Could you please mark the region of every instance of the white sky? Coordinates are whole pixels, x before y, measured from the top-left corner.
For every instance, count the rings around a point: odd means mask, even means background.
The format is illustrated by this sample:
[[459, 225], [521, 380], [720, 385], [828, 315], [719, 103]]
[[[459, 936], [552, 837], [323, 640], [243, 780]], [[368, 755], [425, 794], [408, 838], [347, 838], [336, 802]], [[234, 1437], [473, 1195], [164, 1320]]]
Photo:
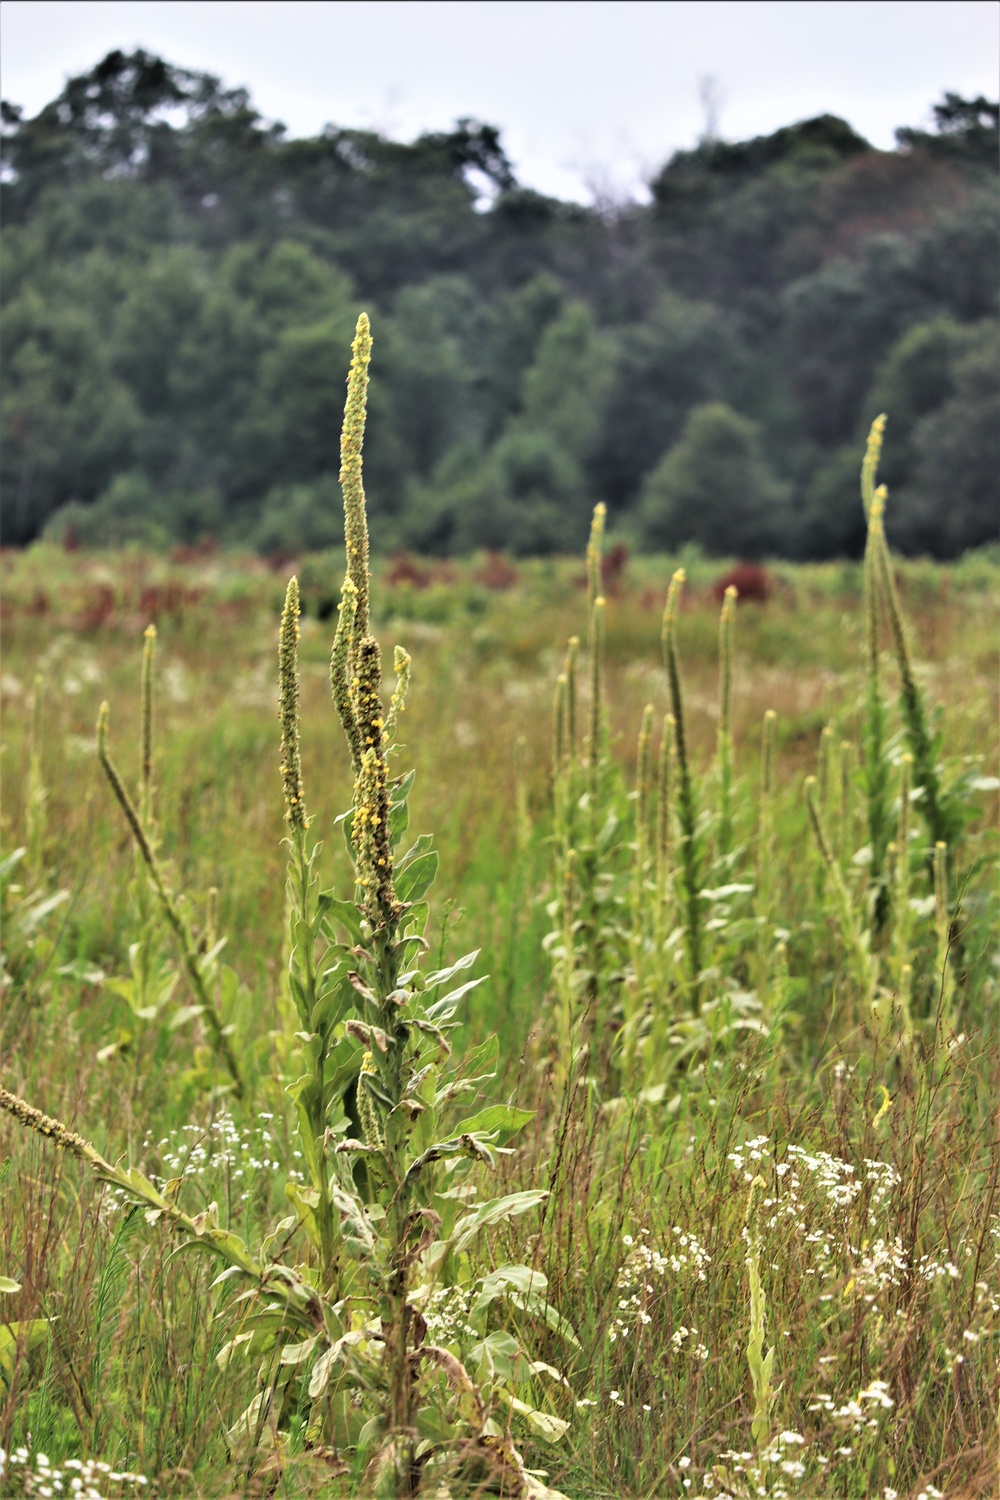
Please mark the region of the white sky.
[[878, 146], [890, 147], [895, 125], [923, 123], [944, 89], [996, 98], [1000, 83], [1000, 7], [992, 0], [738, 0], [560, 0], [361, 0], [144, 0], [3, 0], [0, 4], [0, 81], [4, 97], [34, 113], [58, 94], [66, 78], [88, 70], [110, 49], [140, 46], [182, 66], [219, 75], [228, 86], [246, 86], [262, 115], [283, 121], [293, 135], [317, 133], [325, 123], [376, 128], [404, 140], [426, 129], [446, 129], [465, 114], [498, 125], [521, 181], [542, 191], [587, 201], [594, 191], [641, 194], [643, 182], [676, 147], [692, 145], [705, 124], [700, 81], [715, 78], [721, 135], [735, 140], [823, 112], [841, 114]]

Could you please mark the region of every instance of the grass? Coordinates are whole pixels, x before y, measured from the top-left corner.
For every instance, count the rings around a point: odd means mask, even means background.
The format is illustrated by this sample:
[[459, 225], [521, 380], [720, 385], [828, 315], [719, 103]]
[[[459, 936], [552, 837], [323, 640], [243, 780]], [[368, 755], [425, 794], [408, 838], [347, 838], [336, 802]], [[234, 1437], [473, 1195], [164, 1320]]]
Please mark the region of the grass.
[[[495, 1169], [493, 1192], [548, 1191], [531, 1211], [488, 1226], [423, 1310], [430, 1340], [464, 1360], [537, 1477], [440, 1473], [437, 1492], [652, 1497], [677, 1495], [986, 1496], [996, 1492], [1000, 1246], [996, 929], [995, 566], [985, 559], [895, 565], [913, 667], [899, 715], [891, 619], [879, 627], [885, 727], [879, 811], [899, 837], [897, 794], [915, 688], [940, 714], [942, 783], [964, 828], [935, 873], [919, 795], [913, 801], [905, 882], [887, 840], [885, 900], [868, 884], [865, 738], [872, 693], [862, 565], [782, 568], [772, 600], [736, 606], [725, 774], [719, 775], [719, 612], [711, 566], [693, 561], [676, 612], [677, 684], [660, 656], [661, 616], [673, 562], [639, 558], [604, 607], [601, 703], [592, 704], [581, 652], [578, 758], [552, 770], [552, 701], [568, 635], [587, 636], [587, 577], [574, 560], [526, 564], [504, 590], [488, 589], [476, 562], [425, 588], [373, 578], [373, 628], [384, 649], [402, 639], [414, 658], [406, 720], [413, 830], [433, 830], [441, 858], [428, 968], [457, 950], [482, 950], [453, 1044], [457, 1057], [497, 1036], [498, 1074], [485, 1095], [535, 1112]], [[309, 1179], [285, 1090], [296, 1063], [287, 1020], [285, 850], [278, 748], [276, 643], [286, 574], [238, 557], [88, 556], [42, 547], [4, 557], [4, 850], [30, 850], [4, 877], [3, 1083], [92, 1141], [113, 1171], [130, 1162], [191, 1219], [216, 1201], [221, 1222], [254, 1246], [289, 1212], [283, 1185]], [[236, 1314], [215, 1265], [185, 1253], [166, 1219], [4, 1116], [0, 1275], [10, 1279], [0, 1337], [0, 1445], [8, 1454], [7, 1493], [45, 1493], [53, 1468], [103, 1494], [195, 1495], [372, 1493], [363, 1441], [328, 1440], [303, 1398], [246, 1442], [232, 1436], [269, 1363], [224, 1354]], [[153, 615], [158, 626], [153, 763], [159, 860], [202, 955], [227, 934], [209, 977], [225, 1023], [233, 1025], [246, 1098], [228, 1091], [169, 934], [159, 928], [125, 823], [96, 761], [93, 728], [101, 700], [110, 702], [114, 755], [127, 788], [141, 787], [140, 670], [143, 630]], [[349, 897], [352, 882], [336, 817], [352, 800], [353, 771], [329, 701], [328, 664], [341, 566], [330, 556], [297, 561], [304, 611], [298, 648], [303, 778], [319, 850], [318, 883]], [[703, 889], [685, 888], [684, 824], [673, 814], [666, 898], [656, 863], [658, 726], [680, 692]], [[559, 1317], [506, 1292], [475, 1312], [491, 1270], [529, 1266]], [[537, 1370], [484, 1373], [482, 1338], [507, 1335], [529, 1345]], [[763, 813], [758, 790], [762, 719], [776, 712], [774, 786]], [[654, 707], [644, 786], [636, 799], [637, 736], [647, 702]], [[294, 1218], [283, 1234], [303, 1266], [318, 1256]], [[691, 911], [704, 928], [699, 973], [691, 973]], [[487, 1172], [472, 1164], [466, 1186], [486, 1192]], [[536, 1417], [500, 1401], [508, 1386]]]

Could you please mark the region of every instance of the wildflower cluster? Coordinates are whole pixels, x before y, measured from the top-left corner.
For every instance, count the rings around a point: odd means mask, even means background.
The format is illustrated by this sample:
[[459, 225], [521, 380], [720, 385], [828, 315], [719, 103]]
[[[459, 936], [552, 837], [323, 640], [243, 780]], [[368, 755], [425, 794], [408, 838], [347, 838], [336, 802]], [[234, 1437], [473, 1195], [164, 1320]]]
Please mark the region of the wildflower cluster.
[[[156, 1140], [146, 1137], [142, 1149], [158, 1156], [162, 1172], [150, 1174], [161, 1189], [169, 1180], [190, 1179], [208, 1191], [223, 1183], [235, 1201], [246, 1202], [250, 1197], [256, 1182], [266, 1180], [260, 1175], [280, 1171], [294, 1180], [303, 1181], [303, 1172], [288, 1167], [273, 1135], [273, 1114], [259, 1111], [256, 1125], [238, 1126], [229, 1112], [224, 1112], [205, 1124], [189, 1123]], [[120, 1189], [112, 1195], [112, 1201], [125, 1202], [127, 1196]], [[301, 1151], [292, 1151], [292, 1157], [301, 1161]]]
[[[806, 1494], [827, 1493], [836, 1472], [857, 1463], [856, 1448], [859, 1440], [879, 1428], [879, 1412], [894, 1409], [886, 1382], [875, 1380], [851, 1399], [840, 1405], [824, 1393], [808, 1409], [822, 1414], [832, 1423], [834, 1448], [827, 1454], [797, 1430], [784, 1430], [775, 1435], [759, 1453], [731, 1450], [721, 1454], [719, 1462], [701, 1476], [702, 1495], [696, 1500], [733, 1500], [741, 1494], [767, 1494], [774, 1500], [786, 1500], [792, 1489]], [[898, 1500], [897, 1492], [885, 1486], [881, 1500]], [[924, 1500], [941, 1495], [931, 1487], [922, 1493]], [[691, 1480], [683, 1480], [684, 1489], [691, 1488]]]
[[469, 1337], [478, 1337], [477, 1332], [470, 1320], [473, 1298], [473, 1288], [455, 1285], [438, 1287], [431, 1293], [423, 1312], [423, 1316], [427, 1331], [427, 1337], [430, 1342], [445, 1345], [452, 1343], [460, 1344]]
[[[826, 1152], [811, 1153], [796, 1145], [787, 1146], [784, 1161], [775, 1161], [765, 1137], [760, 1135], [728, 1155], [729, 1162], [748, 1184], [757, 1176], [771, 1181], [759, 1202], [759, 1228], [766, 1231], [797, 1232], [812, 1249], [815, 1262], [805, 1274], [825, 1276], [835, 1271], [834, 1242], [838, 1243], [850, 1259], [858, 1286], [869, 1283], [879, 1290], [898, 1283], [897, 1275], [907, 1268], [906, 1253], [898, 1237], [853, 1245], [850, 1231], [862, 1228], [873, 1230], [883, 1224], [893, 1192], [901, 1181], [892, 1164], [866, 1159], [862, 1170]], [[864, 1214], [860, 1226], [851, 1210], [859, 1199]]]
[[110, 1500], [112, 1488], [120, 1493], [122, 1486], [147, 1486], [147, 1476], [126, 1471], [116, 1471], [109, 1463], [96, 1459], [65, 1459], [55, 1466], [43, 1452], [33, 1452], [29, 1445], [22, 1445], [8, 1453], [0, 1447], [0, 1488], [5, 1496], [37, 1497], [41, 1500], [51, 1500], [57, 1496], [77, 1497], [81, 1500]]
[[[649, 1230], [640, 1229], [638, 1242], [632, 1235], [623, 1235], [623, 1243], [628, 1253], [616, 1277], [617, 1311], [608, 1330], [609, 1342], [615, 1343], [652, 1322], [655, 1305], [667, 1292], [676, 1288], [689, 1288], [694, 1283], [707, 1281], [706, 1269], [712, 1259], [697, 1238], [674, 1225], [671, 1240], [662, 1251], [648, 1243]], [[671, 1345], [676, 1352], [687, 1351], [702, 1359], [708, 1359], [708, 1350], [698, 1339], [698, 1328], [679, 1325], [671, 1333]]]

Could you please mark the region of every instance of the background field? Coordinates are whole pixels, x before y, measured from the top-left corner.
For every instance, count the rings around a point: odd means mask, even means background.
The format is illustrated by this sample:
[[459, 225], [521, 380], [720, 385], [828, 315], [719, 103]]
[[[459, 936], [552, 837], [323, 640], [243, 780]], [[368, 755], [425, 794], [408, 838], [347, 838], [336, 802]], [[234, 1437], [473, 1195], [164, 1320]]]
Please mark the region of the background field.
[[[827, 723], [840, 739], [857, 739], [863, 648], [862, 570], [854, 564], [780, 568], [769, 601], [738, 606], [733, 697], [737, 867], [754, 856], [761, 715], [777, 710], [779, 751], [773, 905], [789, 946], [790, 999], [756, 1029], [704, 1040], [653, 1102], [558, 1091], [550, 959], [552, 692], [568, 635], [585, 631], [583, 564], [564, 559], [510, 566], [490, 555], [462, 565], [385, 564], [373, 590], [383, 649], [403, 641], [415, 658], [406, 736], [417, 771], [411, 825], [435, 832], [442, 857], [433, 935], [442, 952], [480, 947], [487, 980], [465, 1011], [467, 1038], [499, 1034], [501, 1070], [494, 1094], [538, 1110], [521, 1149], [501, 1169], [506, 1184], [552, 1186], [548, 1209], [483, 1237], [479, 1258], [542, 1256], [556, 1304], [581, 1336], [578, 1352], [541, 1328], [541, 1356], [566, 1369], [574, 1393], [553, 1398], [572, 1426], [558, 1447], [523, 1438], [526, 1451], [569, 1496], [745, 1493], [753, 1401], [747, 1369], [746, 1180], [792, 1146], [810, 1155], [783, 1220], [769, 1220], [764, 1261], [781, 1439], [765, 1485], [770, 1494], [987, 1496], [995, 1483], [1000, 1229], [993, 1088], [998, 1065], [994, 855], [996, 793], [984, 779], [956, 866], [965, 930], [957, 1026], [935, 1042], [934, 997], [916, 1005], [917, 1040], [876, 1043], [851, 1014], [849, 974], [801, 793]], [[190, 1212], [216, 1197], [233, 1224], [255, 1233], [280, 1211], [278, 1161], [288, 1162], [280, 1034], [284, 854], [276, 721], [276, 626], [287, 571], [235, 556], [90, 555], [42, 546], [4, 557], [3, 845], [30, 849], [5, 886], [4, 1082], [93, 1139], [104, 1154], [183, 1181]], [[0, 1446], [31, 1442], [53, 1460], [99, 1458], [150, 1477], [161, 1494], [348, 1494], [351, 1466], [294, 1448], [281, 1464], [232, 1461], [222, 1437], [254, 1386], [252, 1371], [213, 1363], [225, 1337], [208, 1269], [189, 1256], [170, 1259], [167, 1233], [131, 1222], [122, 1248], [120, 1207], [43, 1141], [5, 1124], [0, 1271], [22, 1284], [10, 1317], [54, 1319], [45, 1346], [8, 1358], [0, 1385]], [[107, 982], [126, 973], [134, 934], [134, 853], [93, 754], [97, 704], [110, 701], [112, 748], [130, 785], [138, 776], [138, 673], [142, 629], [153, 618], [159, 627], [155, 773], [162, 849], [198, 929], [214, 921], [241, 985], [231, 1013], [252, 1091], [245, 1108], [207, 1092], [199, 1028], [139, 1021]], [[898, 575], [922, 685], [941, 710], [950, 765], [994, 773], [997, 566], [973, 553], [957, 565], [903, 564]], [[350, 803], [350, 769], [329, 699], [327, 665], [339, 571], [334, 554], [299, 559], [305, 775], [326, 884], [345, 886], [347, 866], [333, 818]], [[642, 705], [669, 706], [658, 635], [670, 560], [643, 557], [609, 581], [607, 698], [613, 755], [631, 786]], [[692, 559], [680, 630], [692, 762], [708, 797], [718, 718], [716, 569]], [[848, 880], [862, 835], [860, 804], [841, 829]], [[40, 674], [38, 769], [29, 776], [32, 683]], [[830, 1192], [850, 1170], [868, 1178], [859, 1199]]]

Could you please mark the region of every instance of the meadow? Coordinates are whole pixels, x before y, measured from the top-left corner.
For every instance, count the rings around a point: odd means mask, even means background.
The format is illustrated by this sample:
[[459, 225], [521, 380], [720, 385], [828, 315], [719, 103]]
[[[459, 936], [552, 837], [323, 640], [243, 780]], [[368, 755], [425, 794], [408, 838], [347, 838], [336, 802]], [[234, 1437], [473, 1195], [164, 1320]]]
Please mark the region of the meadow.
[[[719, 597], [720, 565], [692, 557], [611, 559], [596, 515], [586, 556], [509, 565], [495, 554], [452, 565], [383, 559], [367, 574], [360, 481], [360, 405], [345, 428], [348, 574], [339, 552], [266, 562], [223, 552], [97, 554], [42, 544], [3, 557], [3, 963], [0, 1272], [0, 1486], [6, 1495], [583, 1496], [988, 1497], [998, 1486], [1000, 1163], [998, 1124], [996, 559], [977, 553], [951, 564], [892, 560], [884, 545], [873, 439], [865, 476], [870, 538], [865, 563], [775, 566], [767, 599]], [[353, 397], [364, 401], [358, 342]]]

